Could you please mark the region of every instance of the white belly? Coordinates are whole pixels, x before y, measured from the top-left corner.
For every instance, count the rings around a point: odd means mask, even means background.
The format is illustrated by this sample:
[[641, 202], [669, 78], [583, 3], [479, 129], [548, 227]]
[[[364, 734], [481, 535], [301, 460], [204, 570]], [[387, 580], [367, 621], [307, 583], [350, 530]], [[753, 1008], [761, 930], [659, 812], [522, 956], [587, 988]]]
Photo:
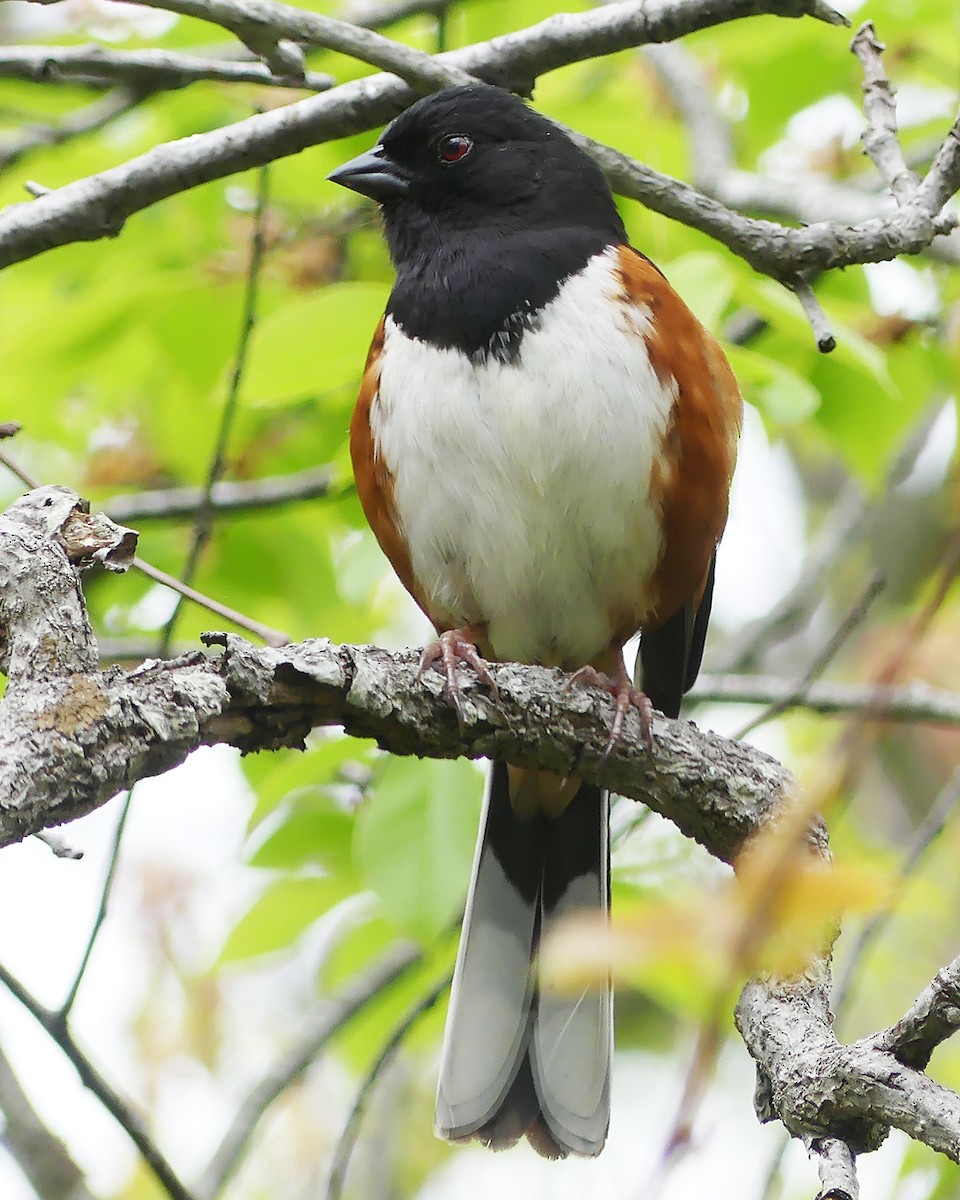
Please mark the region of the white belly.
[[[677, 390], [658, 381], [639, 331], [649, 328], [649, 314], [638, 306], [628, 311], [620, 304], [615, 252], [607, 250], [569, 281], [543, 312], [541, 327], [525, 334], [518, 363], [471, 363], [462, 353], [408, 338], [388, 317], [383, 372], [370, 418], [377, 450], [393, 477], [395, 510], [410, 551], [413, 570], [436, 615], [455, 626], [485, 621], [492, 650], [498, 659], [561, 664], [582, 663], [605, 650], [614, 635], [614, 613], [641, 612], [651, 606], [650, 579], [661, 554], [659, 518], [649, 498], [652, 462], [661, 445]], [[611, 311], [623, 315], [619, 323], [610, 322]]]

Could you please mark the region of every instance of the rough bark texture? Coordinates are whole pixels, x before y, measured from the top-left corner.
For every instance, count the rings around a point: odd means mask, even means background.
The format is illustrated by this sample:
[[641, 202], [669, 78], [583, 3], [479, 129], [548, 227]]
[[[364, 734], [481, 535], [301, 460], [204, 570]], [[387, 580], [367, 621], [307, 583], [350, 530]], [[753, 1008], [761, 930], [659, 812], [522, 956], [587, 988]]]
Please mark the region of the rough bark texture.
[[[417, 654], [311, 641], [280, 648], [258, 648], [236, 634], [208, 634], [208, 654], [198, 650], [171, 661], [147, 661], [133, 671], [100, 668], [79, 582], [81, 570], [96, 563], [121, 571], [132, 559], [137, 535], [102, 517], [91, 517], [79, 497], [61, 488], [41, 488], [20, 499], [0, 519], [0, 665], [10, 678], [0, 705], [0, 846], [80, 816], [139, 778], [164, 772], [202, 744], [229, 743], [247, 752], [299, 745], [316, 725], [342, 725], [348, 733], [367, 736], [394, 753], [436, 757], [487, 756], [599, 781], [663, 814], [717, 857], [731, 862], [748, 837], [783, 816], [794, 784], [778, 762], [750, 747], [702, 731], [687, 722], [654, 718], [655, 752], [646, 752], [634, 721], [612, 753], [604, 758], [611, 716], [609, 697], [583, 687], [566, 688], [560, 672], [508, 663], [493, 668], [500, 699], [464, 672], [465, 718], [462, 731], [434, 672], [417, 679]], [[824, 1197], [856, 1197], [855, 1155], [876, 1147], [893, 1126], [960, 1162], [960, 1097], [922, 1074], [932, 1050], [960, 1025], [960, 959], [943, 970], [903, 1018], [889, 1029], [848, 1047], [835, 1041], [829, 1008], [830, 966], [823, 957], [796, 980], [756, 979], [746, 985], [737, 1008], [737, 1025], [758, 1067], [757, 1111], [762, 1120], [780, 1119], [817, 1161]], [[825, 831], [817, 822], [807, 836], [813, 851], [828, 854]]]

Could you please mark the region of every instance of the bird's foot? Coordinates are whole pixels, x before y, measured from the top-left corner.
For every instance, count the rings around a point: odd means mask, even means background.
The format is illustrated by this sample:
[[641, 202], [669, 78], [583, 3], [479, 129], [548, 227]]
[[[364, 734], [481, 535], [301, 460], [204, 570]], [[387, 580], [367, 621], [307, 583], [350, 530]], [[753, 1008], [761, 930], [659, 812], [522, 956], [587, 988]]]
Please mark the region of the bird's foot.
[[457, 679], [457, 661], [461, 661], [471, 667], [479, 679], [489, 687], [498, 706], [500, 701], [498, 687], [486, 661], [480, 654], [475, 643], [477, 632], [474, 626], [446, 631], [434, 642], [429, 644], [422, 653], [417, 672], [418, 679], [434, 664], [440, 664], [445, 677], [444, 694], [455, 710], [461, 732], [465, 729], [465, 717], [462, 692]]
[[568, 686], [579, 684], [598, 687], [614, 699], [615, 711], [608, 741], [602, 756], [601, 762], [605, 761], [622, 735], [626, 714], [631, 707], [638, 711], [642, 741], [648, 752], [653, 752], [652, 717], [653, 708], [649, 698], [641, 691], [635, 687], [620, 656], [618, 665], [612, 675], [600, 671], [591, 665], [583, 666], [571, 676]]

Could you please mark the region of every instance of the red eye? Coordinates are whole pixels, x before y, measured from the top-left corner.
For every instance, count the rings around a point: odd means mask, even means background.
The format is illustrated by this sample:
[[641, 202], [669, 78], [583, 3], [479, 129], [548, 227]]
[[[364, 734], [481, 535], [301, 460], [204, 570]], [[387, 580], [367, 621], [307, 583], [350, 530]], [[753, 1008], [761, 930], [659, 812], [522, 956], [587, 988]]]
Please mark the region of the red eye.
[[440, 141], [438, 147], [438, 156], [441, 162], [451, 164], [463, 159], [471, 150], [473, 143], [469, 137], [462, 135], [444, 136]]

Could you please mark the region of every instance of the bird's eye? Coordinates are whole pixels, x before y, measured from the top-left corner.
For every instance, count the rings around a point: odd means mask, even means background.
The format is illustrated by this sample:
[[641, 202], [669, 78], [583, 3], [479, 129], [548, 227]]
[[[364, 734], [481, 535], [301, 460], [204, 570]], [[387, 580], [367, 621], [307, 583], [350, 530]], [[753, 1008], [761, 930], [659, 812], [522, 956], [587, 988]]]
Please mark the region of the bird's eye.
[[460, 161], [469, 153], [473, 145], [472, 139], [464, 135], [452, 135], [441, 138], [438, 145], [438, 156], [441, 162], [450, 164]]

